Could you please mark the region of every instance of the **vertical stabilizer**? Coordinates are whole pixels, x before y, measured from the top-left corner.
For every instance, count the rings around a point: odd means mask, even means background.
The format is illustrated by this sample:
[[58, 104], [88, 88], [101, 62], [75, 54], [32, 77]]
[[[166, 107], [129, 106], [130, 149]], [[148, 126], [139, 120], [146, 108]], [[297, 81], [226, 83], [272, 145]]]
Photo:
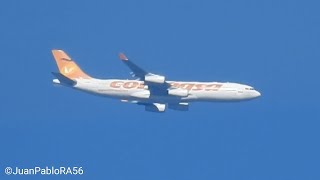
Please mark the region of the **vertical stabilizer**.
[[62, 50], [52, 50], [53, 55], [57, 64], [59, 70], [62, 75], [71, 79], [75, 79], [80, 78], [88, 79], [92, 78], [85, 73], [84, 73], [76, 63]]

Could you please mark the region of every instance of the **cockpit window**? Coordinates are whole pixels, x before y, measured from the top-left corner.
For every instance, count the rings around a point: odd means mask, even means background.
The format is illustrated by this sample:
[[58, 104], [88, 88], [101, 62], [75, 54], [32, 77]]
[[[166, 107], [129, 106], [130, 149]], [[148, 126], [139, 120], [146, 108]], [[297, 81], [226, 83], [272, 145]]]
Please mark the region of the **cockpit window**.
[[254, 88], [245, 88], [245, 90], [254, 90]]

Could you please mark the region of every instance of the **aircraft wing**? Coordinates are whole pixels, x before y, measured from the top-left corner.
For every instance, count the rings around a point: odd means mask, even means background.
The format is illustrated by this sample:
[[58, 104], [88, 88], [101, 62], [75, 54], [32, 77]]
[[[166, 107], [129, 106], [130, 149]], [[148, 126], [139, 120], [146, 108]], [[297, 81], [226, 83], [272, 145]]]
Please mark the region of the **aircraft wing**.
[[134, 104], [141, 105], [145, 106], [145, 111], [157, 112], [159, 113], [164, 112], [166, 108], [166, 104], [156, 103], [148, 103], [136, 101], [122, 100], [120, 101]]
[[122, 52], [121, 54], [120, 52], [119, 57], [125, 65], [127, 65], [132, 72], [132, 76], [137, 78], [140, 80], [144, 81], [144, 84], [147, 85], [149, 90], [152, 95], [163, 95], [167, 94], [167, 90], [171, 87], [171, 85], [165, 81], [165, 77], [160, 75], [155, 74], [148, 72], [137, 65], [134, 62], [130, 61], [129, 60]]
[[145, 71], [145, 70], [141, 68], [131, 61], [129, 61], [127, 57], [122, 53], [121, 54], [120, 52], [119, 57], [122, 61], [123, 63], [129, 67], [132, 72], [132, 76], [135, 77], [140, 78], [138, 79], [144, 80], [146, 75], [149, 73]]
[[122, 61], [130, 68], [133, 74], [133, 77], [136, 77], [145, 82], [143, 83], [148, 86], [148, 90], [150, 91], [150, 96], [155, 95], [168, 95], [180, 97], [184, 97], [188, 96], [189, 92], [187, 89], [181, 89], [174, 87], [171, 86], [171, 84], [166, 82], [164, 76], [159, 75], [148, 72], [141, 68], [137, 65], [129, 60], [123, 53], [120, 53], [119, 56]]

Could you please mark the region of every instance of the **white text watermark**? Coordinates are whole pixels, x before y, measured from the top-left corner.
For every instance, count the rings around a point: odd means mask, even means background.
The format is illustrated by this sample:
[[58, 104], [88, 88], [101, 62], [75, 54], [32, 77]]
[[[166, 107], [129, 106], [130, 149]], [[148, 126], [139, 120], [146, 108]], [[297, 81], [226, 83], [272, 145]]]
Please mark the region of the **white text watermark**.
[[84, 171], [82, 167], [67, 167], [63, 166], [59, 167], [50, 166], [52, 167], [45, 166], [47, 167], [40, 167], [36, 166], [36, 167], [29, 168], [13, 167], [6, 167], [4, 171], [5, 171], [5, 174], [10, 175], [83, 175], [84, 173]]

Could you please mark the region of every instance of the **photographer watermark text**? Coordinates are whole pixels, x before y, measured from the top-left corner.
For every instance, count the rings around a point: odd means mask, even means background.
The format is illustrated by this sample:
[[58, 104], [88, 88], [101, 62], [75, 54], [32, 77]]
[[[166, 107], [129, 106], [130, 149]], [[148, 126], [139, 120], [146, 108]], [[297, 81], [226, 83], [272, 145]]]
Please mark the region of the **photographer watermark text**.
[[58, 167], [50, 166], [52, 167], [45, 166], [47, 167], [35, 167], [29, 168], [11, 167], [6, 167], [4, 171], [5, 171], [5, 174], [10, 175], [83, 175], [84, 173], [84, 171], [82, 167]]

